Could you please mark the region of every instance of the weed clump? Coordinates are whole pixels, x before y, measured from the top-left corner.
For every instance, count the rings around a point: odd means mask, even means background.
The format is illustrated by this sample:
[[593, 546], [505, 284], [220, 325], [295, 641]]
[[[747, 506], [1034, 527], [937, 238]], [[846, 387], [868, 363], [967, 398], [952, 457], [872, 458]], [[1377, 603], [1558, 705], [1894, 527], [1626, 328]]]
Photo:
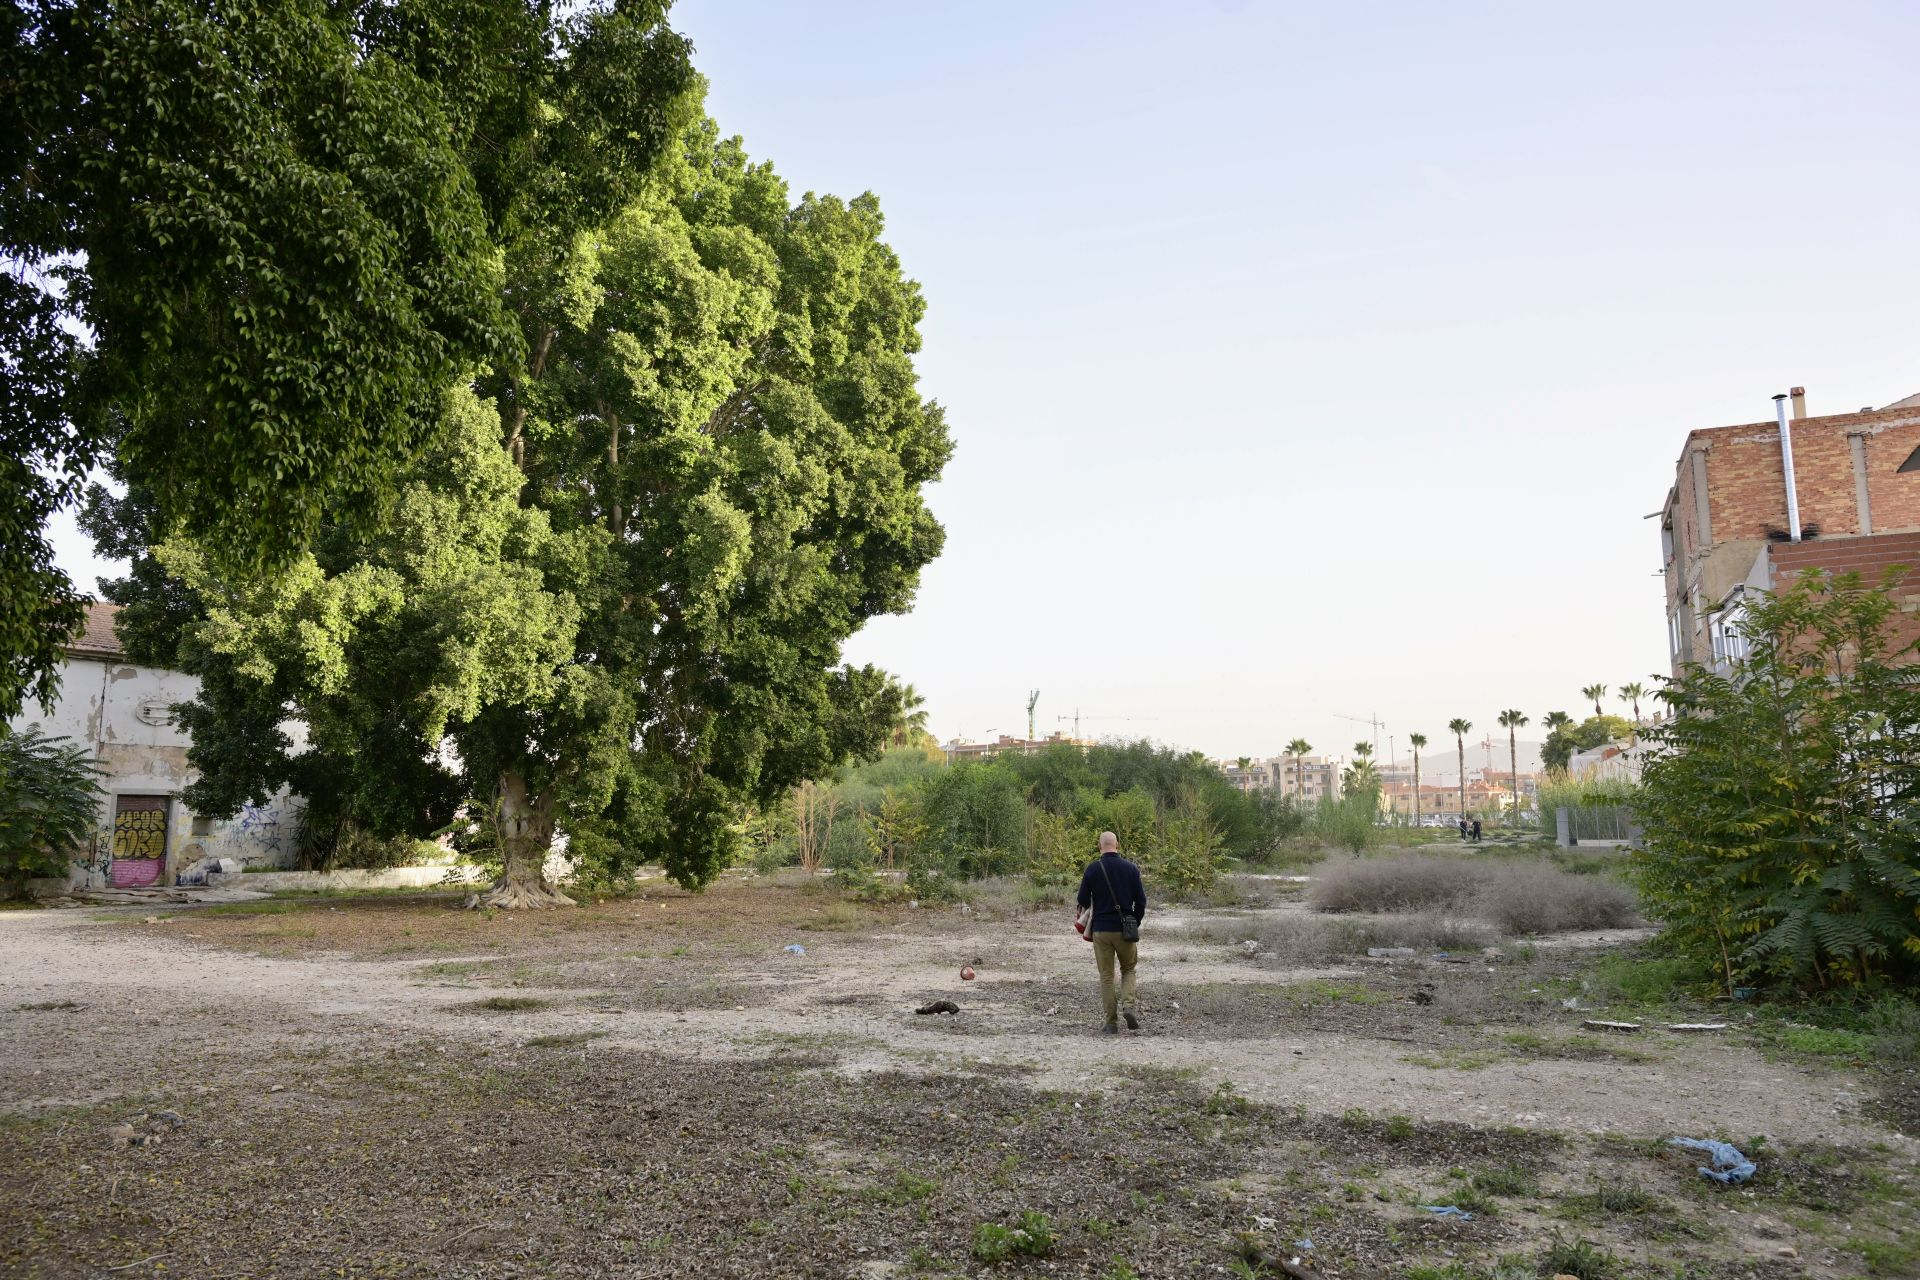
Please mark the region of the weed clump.
[[1049, 1254], [1058, 1238], [1049, 1217], [1036, 1211], [1022, 1213], [1018, 1225], [1010, 1227], [995, 1223], [981, 1223], [975, 1227], [970, 1252], [977, 1261], [990, 1264], [1003, 1262], [1016, 1255], [1040, 1257]]

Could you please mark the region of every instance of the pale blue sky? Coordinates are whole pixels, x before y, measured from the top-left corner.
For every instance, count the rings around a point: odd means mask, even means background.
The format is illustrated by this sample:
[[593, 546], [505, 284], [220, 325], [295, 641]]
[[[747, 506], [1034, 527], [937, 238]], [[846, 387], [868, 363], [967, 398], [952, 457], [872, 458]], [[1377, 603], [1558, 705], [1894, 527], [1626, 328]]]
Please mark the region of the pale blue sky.
[[1804, 383], [1813, 413], [1882, 404], [1920, 389], [1920, 184], [1912, 159], [1920, 109], [1920, 8], [1902, 4], [935, 4], [683, 0], [674, 21], [694, 39], [715, 117], [802, 190], [879, 193], [895, 246], [929, 298], [922, 383], [948, 407], [959, 450], [931, 500], [950, 535], [911, 615], [872, 624], [848, 653], [898, 672], [925, 692], [939, 736], [1024, 731], [1025, 691], [1038, 686], [1042, 727], [1074, 709], [1141, 720], [1087, 722], [1090, 733], [1138, 731], [1216, 755], [1274, 754], [1294, 735], [1340, 752], [1369, 731], [1335, 715], [1380, 713], [1403, 756], [1410, 728], [1440, 742], [1453, 715], [1490, 730], [1500, 708], [1580, 710], [1578, 687], [1666, 669], [1655, 511], [1688, 429], [1770, 417], [1772, 393]]

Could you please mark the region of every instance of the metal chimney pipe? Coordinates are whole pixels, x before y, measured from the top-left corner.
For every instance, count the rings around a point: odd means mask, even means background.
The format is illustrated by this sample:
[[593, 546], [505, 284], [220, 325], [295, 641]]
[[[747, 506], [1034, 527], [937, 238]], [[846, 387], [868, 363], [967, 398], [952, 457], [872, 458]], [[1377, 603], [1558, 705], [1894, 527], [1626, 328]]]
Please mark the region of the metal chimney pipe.
[[1787, 503], [1787, 516], [1791, 543], [1801, 542], [1801, 531], [1792, 448], [1792, 440], [1788, 414], [1789, 397], [1784, 393], [1773, 396], [1777, 417]]

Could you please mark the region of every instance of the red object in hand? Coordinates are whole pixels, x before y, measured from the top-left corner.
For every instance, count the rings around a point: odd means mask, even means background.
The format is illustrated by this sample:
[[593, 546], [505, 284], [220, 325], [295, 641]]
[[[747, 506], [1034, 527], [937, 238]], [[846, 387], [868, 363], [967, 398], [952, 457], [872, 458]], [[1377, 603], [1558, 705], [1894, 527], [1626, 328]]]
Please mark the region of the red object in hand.
[[960, 972], [960, 976], [963, 981], [971, 981], [975, 979], [975, 972], [971, 966], [963, 966]]
[[1076, 915], [1074, 922], [1074, 927], [1077, 933], [1085, 940], [1091, 942], [1090, 926], [1091, 922], [1091, 911], [1085, 911]]

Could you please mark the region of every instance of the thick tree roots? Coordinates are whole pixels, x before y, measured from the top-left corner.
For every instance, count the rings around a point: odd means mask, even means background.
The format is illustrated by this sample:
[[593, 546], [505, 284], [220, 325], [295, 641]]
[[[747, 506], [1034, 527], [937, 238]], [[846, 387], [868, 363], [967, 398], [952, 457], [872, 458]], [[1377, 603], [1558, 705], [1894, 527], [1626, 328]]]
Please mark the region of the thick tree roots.
[[478, 906], [514, 910], [539, 909], [577, 905], [574, 900], [541, 879], [532, 882], [504, 880], [480, 898]]

